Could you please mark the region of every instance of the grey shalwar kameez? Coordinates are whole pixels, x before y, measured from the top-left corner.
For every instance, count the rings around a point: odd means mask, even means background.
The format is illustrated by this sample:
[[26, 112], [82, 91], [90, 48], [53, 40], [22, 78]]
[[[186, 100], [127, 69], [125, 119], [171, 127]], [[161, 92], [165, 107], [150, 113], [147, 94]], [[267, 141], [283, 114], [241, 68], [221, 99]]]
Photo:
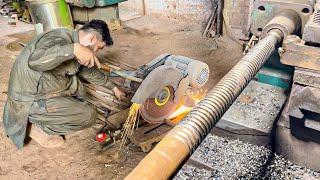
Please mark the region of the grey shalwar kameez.
[[92, 106], [86, 102], [78, 99], [85, 98], [85, 91], [80, 80], [104, 86], [110, 89], [114, 88], [114, 84], [107, 80], [107, 76], [95, 68], [88, 68], [80, 65], [75, 58], [73, 44], [79, 42], [78, 32], [65, 29], [57, 29], [41, 34], [32, 39], [17, 58], [10, 73], [10, 77], [7, 102], [4, 108], [3, 120], [5, 131], [19, 149], [23, 147], [28, 121], [36, 124], [42, 128], [46, 133], [54, 135], [62, 135], [88, 127], [94, 123], [95, 119], [96, 113]]

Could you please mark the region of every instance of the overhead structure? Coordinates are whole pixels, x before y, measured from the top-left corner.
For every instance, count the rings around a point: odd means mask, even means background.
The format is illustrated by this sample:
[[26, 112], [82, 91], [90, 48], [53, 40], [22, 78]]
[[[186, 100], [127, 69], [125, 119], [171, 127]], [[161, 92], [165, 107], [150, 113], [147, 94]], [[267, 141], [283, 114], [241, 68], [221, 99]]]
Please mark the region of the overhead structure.
[[75, 22], [82, 23], [87, 22], [93, 19], [98, 19], [106, 21], [111, 27], [120, 25], [119, 12], [118, 4], [128, 0], [66, 0], [66, 1], [70, 6], [71, 11], [73, 19]]

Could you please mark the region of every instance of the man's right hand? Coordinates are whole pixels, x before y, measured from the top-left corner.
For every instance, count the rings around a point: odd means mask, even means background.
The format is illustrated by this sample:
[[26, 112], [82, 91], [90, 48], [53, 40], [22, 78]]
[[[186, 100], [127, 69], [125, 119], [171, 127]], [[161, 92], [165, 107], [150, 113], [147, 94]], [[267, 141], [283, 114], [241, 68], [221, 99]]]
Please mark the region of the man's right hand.
[[101, 66], [101, 65], [98, 59], [93, 52], [88, 48], [78, 43], [75, 43], [74, 46], [74, 54], [78, 60], [78, 61], [81, 65], [86, 66], [90, 68], [94, 66], [95, 64], [100, 70]]

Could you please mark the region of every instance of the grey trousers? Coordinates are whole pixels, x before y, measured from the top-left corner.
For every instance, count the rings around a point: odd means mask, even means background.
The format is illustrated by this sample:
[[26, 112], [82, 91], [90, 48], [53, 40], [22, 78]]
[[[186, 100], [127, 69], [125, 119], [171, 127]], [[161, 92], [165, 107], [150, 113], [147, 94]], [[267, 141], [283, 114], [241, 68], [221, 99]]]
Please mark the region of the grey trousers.
[[96, 111], [92, 105], [87, 102], [83, 102], [73, 97], [57, 97], [51, 99], [35, 101], [32, 106], [29, 115], [29, 121], [37, 125], [43, 129], [47, 133], [53, 135], [64, 135], [69, 133], [87, 128], [94, 124], [96, 119]]

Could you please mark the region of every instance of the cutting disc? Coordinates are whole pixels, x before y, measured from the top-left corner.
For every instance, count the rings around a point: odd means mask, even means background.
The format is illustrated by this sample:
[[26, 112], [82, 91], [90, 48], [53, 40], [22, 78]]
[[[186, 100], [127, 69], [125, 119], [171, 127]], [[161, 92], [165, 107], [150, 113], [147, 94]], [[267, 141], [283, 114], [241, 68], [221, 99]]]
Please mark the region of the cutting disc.
[[148, 98], [143, 105], [141, 111], [141, 115], [145, 121], [146, 121], [153, 124], [163, 123], [166, 119], [168, 117], [177, 109], [178, 105], [178, 104], [174, 102], [174, 90], [171, 86], [167, 86], [163, 88], [162, 89], [158, 95], [157, 98]]

